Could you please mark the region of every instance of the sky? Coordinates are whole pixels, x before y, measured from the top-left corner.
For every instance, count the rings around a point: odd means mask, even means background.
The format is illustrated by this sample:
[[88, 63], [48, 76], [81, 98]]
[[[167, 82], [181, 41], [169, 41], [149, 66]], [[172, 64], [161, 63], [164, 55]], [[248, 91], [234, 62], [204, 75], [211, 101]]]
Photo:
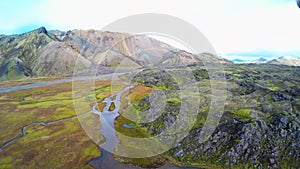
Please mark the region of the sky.
[[171, 15], [183, 19], [198, 28], [208, 39], [219, 55], [228, 59], [232, 59], [239, 58], [247, 60], [255, 59], [259, 57], [272, 58], [276, 58], [285, 55], [300, 57], [300, 10], [296, 4], [295, 0], [199, 0], [188, 0], [184, 1], [180, 0], [118, 0], [1, 0], [0, 5], [0, 34], [10, 34], [23, 33], [37, 28], [43, 26], [50, 30], [56, 29], [65, 31], [75, 29], [93, 29], [100, 30], [105, 26], [121, 18], [135, 14], [150, 13], [158, 13]]

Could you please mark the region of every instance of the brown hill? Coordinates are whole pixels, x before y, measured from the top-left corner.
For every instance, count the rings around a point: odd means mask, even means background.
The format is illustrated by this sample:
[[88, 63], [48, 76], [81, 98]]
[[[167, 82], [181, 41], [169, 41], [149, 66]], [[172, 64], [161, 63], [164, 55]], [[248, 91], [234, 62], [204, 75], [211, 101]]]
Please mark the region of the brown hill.
[[131, 35], [126, 33], [106, 32], [91, 30], [74, 30], [65, 32], [61, 31], [48, 31], [43, 27], [30, 32], [18, 35], [0, 35], [0, 79], [5, 80], [18, 79], [27, 76], [47, 76], [71, 74], [76, 64], [76, 69], [84, 71], [98, 67], [102, 68], [98, 73], [105, 73], [112, 68], [119, 67], [123, 69], [127, 69], [147, 67], [153, 65], [172, 65], [198, 62], [204, 59], [214, 62], [230, 63], [229, 61], [215, 57], [209, 54], [202, 54], [198, 56], [176, 48], [157, 40], [144, 35]]

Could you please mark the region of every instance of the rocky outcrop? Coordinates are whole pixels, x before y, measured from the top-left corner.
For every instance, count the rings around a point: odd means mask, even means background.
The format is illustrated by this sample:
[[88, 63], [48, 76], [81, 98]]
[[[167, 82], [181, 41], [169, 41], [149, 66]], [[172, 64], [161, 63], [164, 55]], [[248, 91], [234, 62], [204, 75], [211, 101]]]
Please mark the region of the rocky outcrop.
[[37, 29], [34, 31], [38, 34], [42, 34], [41, 33], [47, 34], [47, 31], [45, 27], [41, 27]]
[[[299, 68], [286, 66], [274, 65], [261, 65], [254, 64], [250, 65], [226, 65], [225, 70], [227, 81], [226, 93], [227, 97], [224, 113], [219, 124], [216, 129], [208, 140], [204, 142], [200, 142], [201, 139], [200, 134], [209, 110], [215, 107], [207, 107], [210, 103], [211, 94], [209, 90], [211, 84], [206, 82], [210, 79], [207, 75], [207, 71], [203, 65], [190, 65], [189, 68], [193, 71], [195, 78], [198, 81], [201, 99], [199, 106], [199, 116], [193, 128], [185, 138], [166, 154], [171, 157], [184, 164], [205, 164], [215, 166], [221, 166], [225, 168], [237, 167], [238, 168], [296, 168], [300, 166], [300, 122], [300, 101], [299, 78]], [[135, 81], [139, 83], [156, 88], [159, 86], [169, 86], [165, 88], [157, 88], [165, 92], [166, 97], [175, 97], [177, 101], [167, 102], [166, 107], [161, 116], [151, 123], [142, 125], [148, 127], [148, 132], [153, 135], [158, 135], [169, 127], [173, 125], [181, 108], [179, 96], [174, 96], [174, 90], [179, 90], [177, 83], [165, 73], [159, 71], [150, 70], [146, 70], [135, 76]], [[150, 99], [146, 97], [140, 101], [140, 107], [146, 107], [147, 103]]]

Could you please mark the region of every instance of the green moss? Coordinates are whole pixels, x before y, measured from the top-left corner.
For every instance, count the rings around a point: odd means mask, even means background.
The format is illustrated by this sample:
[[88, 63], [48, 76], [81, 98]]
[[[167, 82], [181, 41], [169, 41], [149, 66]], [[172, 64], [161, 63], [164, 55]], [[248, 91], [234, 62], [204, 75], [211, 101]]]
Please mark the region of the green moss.
[[116, 103], [112, 102], [109, 108], [109, 111], [111, 111], [115, 110], [115, 104]]
[[0, 158], [0, 168], [3, 169], [9, 169], [13, 168], [12, 161], [13, 163], [13, 158], [11, 156], [7, 156], [9, 157]]
[[166, 100], [168, 101], [167, 102], [174, 105], [181, 105], [181, 101], [177, 98], [170, 98]]
[[159, 86], [153, 86], [153, 89], [158, 90], [171, 90], [172, 89], [171, 85], [170, 87], [168, 87], [164, 84], [160, 84]]
[[250, 114], [251, 110], [249, 109], [242, 109], [232, 112], [233, 116], [239, 118], [248, 118]]
[[99, 156], [99, 150], [97, 146], [93, 144], [90, 145], [90, 146], [85, 149], [84, 150], [84, 154], [86, 155]]
[[237, 142], [235, 143], [240, 143], [244, 141], [242, 140], [237, 139], [233, 141]]
[[146, 158], [130, 158], [115, 156], [116, 159], [120, 161], [122, 161], [122, 163], [129, 164], [136, 166], [138, 166], [146, 168], [157, 168], [161, 165], [167, 160], [161, 156], [157, 156]]
[[[26, 130], [27, 135], [8, 147], [4, 149], [11, 158], [16, 159], [21, 159], [26, 156], [35, 158], [27, 161], [28, 163], [24, 164], [20, 162], [12, 161], [7, 160], [7, 163], [4, 162], [5, 158], [4, 153], [0, 153], [0, 168], [12, 168], [12, 166], [19, 168], [45, 168], [45, 166], [52, 168], [58, 167], [59, 168], [68, 163], [69, 166], [80, 166], [80, 168], [85, 168], [85, 163], [90, 159], [99, 156], [99, 150], [95, 144], [87, 137], [77, 119], [65, 121], [45, 126], [36, 124], [29, 127]], [[46, 122], [74, 116], [76, 113], [73, 107], [72, 87], [70, 83], [62, 83], [60, 84], [19, 91], [11, 92], [0, 95], [1, 100], [0, 107], [1, 105], [0, 116], [6, 122], [0, 124], [3, 133], [0, 137], [0, 143], [3, 143], [19, 135], [21, 127], [36, 121], [41, 121]], [[123, 87], [117, 83], [110, 85], [108, 81], [100, 81], [96, 83], [95, 90], [104, 97], [110, 96], [113, 93], [118, 92], [117, 90]], [[86, 112], [91, 109], [91, 101], [86, 101], [86, 95], [82, 96], [76, 97], [77, 105], [76, 111], [80, 113]], [[111, 91], [112, 87], [114, 91]]]

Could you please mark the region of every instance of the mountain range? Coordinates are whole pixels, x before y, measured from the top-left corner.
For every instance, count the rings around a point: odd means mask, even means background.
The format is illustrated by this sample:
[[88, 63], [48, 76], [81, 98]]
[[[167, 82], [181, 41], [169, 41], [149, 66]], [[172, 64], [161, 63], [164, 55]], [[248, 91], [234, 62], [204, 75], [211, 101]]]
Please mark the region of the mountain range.
[[19, 79], [24, 77], [53, 76], [68, 75], [72, 73], [75, 67], [77, 71], [87, 72], [95, 68], [99, 74], [113, 72], [116, 67], [124, 69], [141, 68], [153, 65], [161, 65], [184, 64], [198, 62], [204, 58], [210, 62], [221, 61], [221, 63], [231, 63], [230, 61], [205, 53], [197, 55], [181, 50], [162, 42], [144, 35], [131, 35], [126, 33], [108, 32], [93, 30], [82, 30], [62, 31], [56, 30], [48, 31], [43, 27], [23, 34], [13, 35], [0, 35], [0, 76], [1, 80]]
[[274, 64], [281, 65], [296, 66], [300, 66], [300, 60], [299, 58], [295, 58], [290, 56], [283, 56], [276, 59], [270, 60], [269, 60], [265, 58], [261, 57], [257, 59], [253, 60], [245, 60], [237, 58], [232, 60], [231, 61], [235, 63], [248, 63], [263, 64]]
[[76, 67], [76, 72], [86, 73], [95, 71], [99, 74], [112, 73], [117, 68], [124, 70], [129, 70], [139, 68], [143, 68], [155, 65], [160, 65], [189, 64], [205, 60], [209, 62], [217, 62], [226, 64], [239, 63], [254, 63], [259, 64], [263, 63], [270, 64], [279, 64], [293, 66], [300, 66], [300, 59], [285, 56], [269, 61], [264, 58], [248, 61], [240, 59], [235, 59], [231, 61], [213, 55], [208, 53], [194, 54], [184, 51], [165, 43], [145, 35], [131, 35], [127, 33], [122, 33], [105, 31], [89, 30], [75, 30], [65, 31], [55, 30], [47, 31], [44, 26], [26, 33], [13, 35], [0, 35], [0, 80], [7, 80], [20, 79], [26, 77], [55, 76], [71, 75]]
[[299, 58], [295, 58], [290, 56], [283, 56], [277, 59], [272, 60], [267, 63], [272, 64], [278, 64], [285, 65], [296, 66], [300, 66], [300, 60]]
[[[79, 70], [79, 75], [89, 75], [96, 70], [100, 75], [115, 71], [117, 67], [127, 71], [138, 68], [144, 69], [134, 74], [126, 74], [122, 76], [124, 81], [130, 80], [134, 87], [127, 91], [126, 83], [113, 82], [104, 80], [95, 81], [95, 89], [90, 87], [85, 81], [78, 81], [80, 88], [73, 87], [68, 78], [44, 82], [12, 81], [2, 83], [0, 110], [1, 121], [0, 126], [0, 168], [88, 168], [88, 164], [95, 168], [131, 168], [152, 167], [169, 168], [163, 166], [165, 162], [180, 165], [172, 167], [179, 169], [188, 167], [209, 168], [300, 168], [300, 74], [299, 59], [285, 56], [271, 61], [262, 58], [248, 62], [252, 64], [236, 64], [208, 53], [195, 55], [144, 35], [132, 35], [125, 33], [105, 32], [93, 30], [49, 31], [42, 27], [27, 33], [16, 35], [0, 35], [0, 80], [20, 79], [26, 77], [55, 76], [70, 75], [74, 69]], [[104, 140], [108, 140], [102, 132], [107, 129], [102, 127], [101, 119], [107, 110], [114, 112], [121, 111], [117, 118], [112, 120], [112, 130], [106, 131], [120, 139], [121, 144], [115, 150], [120, 151], [119, 147], [144, 152], [149, 151], [154, 152], [152, 146], [144, 146], [140, 149], [128, 139], [122, 139], [122, 135], [130, 137], [143, 138], [155, 137], [160, 140], [150, 139], [155, 144], [173, 144], [169, 150], [158, 156], [146, 158], [129, 158], [110, 154], [97, 146]], [[174, 71], [178, 76], [185, 77], [188, 71], [181, 71], [180, 66], [188, 69], [194, 78], [177, 79], [167, 72], [152, 68], [153, 64]], [[214, 68], [212, 73], [200, 61], [223, 63], [224, 69]], [[166, 142], [170, 138], [176, 138], [184, 136], [179, 142]], [[93, 131], [94, 143], [87, 137], [88, 131]], [[92, 130], [82, 130], [84, 122]], [[203, 139], [203, 133], [210, 132], [208, 139]], [[195, 109], [197, 115], [193, 118], [191, 109]], [[191, 125], [189, 130], [184, 129], [186, 124]], [[84, 113], [78, 113], [75, 105]], [[136, 120], [126, 119], [130, 116]], [[244, 62], [240, 58], [235, 61]], [[145, 123], [142, 119], [150, 119]], [[116, 131], [122, 133], [115, 136]], [[121, 93], [114, 95], [121, 89]]]

